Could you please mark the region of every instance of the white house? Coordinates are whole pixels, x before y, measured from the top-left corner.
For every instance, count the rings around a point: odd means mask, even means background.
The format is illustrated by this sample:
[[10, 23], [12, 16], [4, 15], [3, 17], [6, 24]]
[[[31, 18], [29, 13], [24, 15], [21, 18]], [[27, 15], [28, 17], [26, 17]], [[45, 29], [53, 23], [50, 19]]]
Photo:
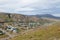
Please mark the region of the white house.
[[11, 31], [15, 33], [17, 33], [17, 28], [15, 27], [9, 26], [8, 25], [6, 30]]

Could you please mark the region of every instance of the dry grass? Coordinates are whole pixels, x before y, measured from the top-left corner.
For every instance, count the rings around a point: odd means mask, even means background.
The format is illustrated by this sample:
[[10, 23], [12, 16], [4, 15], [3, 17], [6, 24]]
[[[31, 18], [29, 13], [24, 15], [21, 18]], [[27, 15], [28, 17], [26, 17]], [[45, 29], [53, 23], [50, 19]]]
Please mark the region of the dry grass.
[[0, 35], [0, 39], [3, 38], [5, 38], [9, 36], [7, 35]]
[[56, 24], [50, 26], [46, 28], [39, 28], [32, 31], [30, 31], [24, 34], [20, 34], [20, 35], [10, 40], [60, 40], [60, 23], [56, 23]]

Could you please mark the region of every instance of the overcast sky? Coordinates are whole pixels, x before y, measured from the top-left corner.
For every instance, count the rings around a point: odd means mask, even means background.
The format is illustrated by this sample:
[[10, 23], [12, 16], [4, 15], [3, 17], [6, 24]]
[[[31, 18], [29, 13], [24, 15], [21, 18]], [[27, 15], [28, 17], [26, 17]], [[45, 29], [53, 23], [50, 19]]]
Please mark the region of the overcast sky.
[[30, 15], [35, 14], [52, 14], [56, 16], [60, 16], [60, 0], [0, 0], [0, 12], [5, 12], [18, 13]]

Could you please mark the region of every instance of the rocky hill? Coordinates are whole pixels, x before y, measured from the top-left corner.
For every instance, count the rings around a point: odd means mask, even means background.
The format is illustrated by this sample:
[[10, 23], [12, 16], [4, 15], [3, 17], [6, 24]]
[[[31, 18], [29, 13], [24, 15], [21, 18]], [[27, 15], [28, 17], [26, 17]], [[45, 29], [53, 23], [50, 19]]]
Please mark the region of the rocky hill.
[[[6, 13], [0, 12], [0, 29], [2, 32], [5, 31], [4, 33], [6, 33], [3, 35], [8, 35], [9, 37], [4, 39], [3, 37], [4, 40], [7, 39], [15, 37], [17, 34], [20, 34], [20, 33], [30, 29], [39, 28], [37, 27], [42, 27], [42, 25], [47, 25], [54, 22], [53, 20], [49, 20], [42, 18], [44, 19], [40, 18], [39, 18], [35, 16], [29, 16], [15, 13]], [[14, 33], [18, 33], [16, 34]]]
[[30, 17], [25, 15], [12, 13], [0, 13], [0, 19], [1, 21], [10, 22], [16, 21], [17, 22], [23, 21], [24, 22], [29, 20], [30, 21], [37, 21], [41, 18], [34, 17]]
[[40, 18], [33, 16], [29, 16], [20, 14], [10, 13], [2, 13], [4, 12], [0, 13], [0, 23], [6, 23], [10, 25], [16, 25], [17, 26], [21, 24], [19, 23], [24, 23], [22, 24], [27, 23], [25, 24], [34, 23], [32, 24], [36, 23], [34, 24], [38, 23], [40, 24], [38, 25], [46, 23], [47, 21], [48, 23], [52, 21]]
[[0, 18], [1, 22], [2, 20], [10, 22], [8, 21], [21, 21], [22, 20], [23, 22], [26, 17], [26, 16], [20, 14], [16, 14], [4, 13], [0, 13]]

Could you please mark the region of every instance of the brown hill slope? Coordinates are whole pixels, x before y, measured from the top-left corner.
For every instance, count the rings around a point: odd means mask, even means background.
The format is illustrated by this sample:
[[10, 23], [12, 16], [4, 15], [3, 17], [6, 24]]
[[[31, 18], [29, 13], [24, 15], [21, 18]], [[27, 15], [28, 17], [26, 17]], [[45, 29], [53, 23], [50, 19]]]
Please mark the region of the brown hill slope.
[[57, 23], [52, 25], [46, 28], [39, 28], [32, 31], [29, 31], [23, 34], [19, 34], [21, 35], [14, 37], [16, 38], [10, 39], [13, 40], [60, 40], [60, 23], [59, 22]]

